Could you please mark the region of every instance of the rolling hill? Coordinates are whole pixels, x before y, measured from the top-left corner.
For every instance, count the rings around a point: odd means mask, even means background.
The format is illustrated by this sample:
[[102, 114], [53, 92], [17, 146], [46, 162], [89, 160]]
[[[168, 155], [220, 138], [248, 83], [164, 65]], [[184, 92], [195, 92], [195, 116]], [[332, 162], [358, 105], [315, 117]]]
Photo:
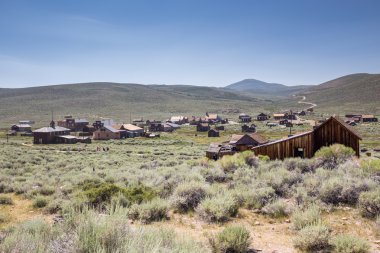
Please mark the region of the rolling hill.
[[280, 96], [286, 97], [297, 93], [310, 87], [311, 86], [287, 86], [282, 84], [274, 83], [269, 83], [254, 79], [246, 79], [241, 81], [231, 84], [225, 87], [226, 89], [233, 90], [241, 92], [250, 93], [261, 96], [263, 95]]
[[321, 84], [300, 92], [299, 95], [305, 95], [308, 101], [318, 103], [318, 108], [328, 111], [334, 111], [334, 113], [343, 112], [380, 114], [380, 74], [375, 74], [359, 73], [341, 77]]
[[258, 110], [263, 107], [272, 105], [272, 101], [259, 99], [249, 95], [240, 94], [234, 91], [220, 88], [182, 85], [148, 85], [113, 83], [83, 83], [79, 84], [70, 84], [14, 89], [0, 89], [0, 123], [3, 128], [22, 119], [28, 119], [47, 124], [51, 117], [51, 113], [53, 109], [56, 120], [67, 114], [84, 117], [92, 120], [102, 117], [109, 117], [119, 121], [128, 122], [131, 118], [143, 117], [153, 119], [164, 119], [172, 114], [195, 115], [204, 115], [206, 111], [222, 113], [232, 109], [237, 109], [243, 111], [250, 111], [254, 108]]

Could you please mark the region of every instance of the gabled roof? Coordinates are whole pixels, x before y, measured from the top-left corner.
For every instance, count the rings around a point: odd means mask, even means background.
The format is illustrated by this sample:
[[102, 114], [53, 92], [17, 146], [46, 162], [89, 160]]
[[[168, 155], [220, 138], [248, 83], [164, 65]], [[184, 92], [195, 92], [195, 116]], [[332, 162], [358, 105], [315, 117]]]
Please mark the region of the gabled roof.
[[288, 140], [302, 136], [307, 135], [313, 132], [314, 131], [308, 131], [306, 132], [293, 135], [290, 137], [285, 138], [269, 142], [266, 143], [262, 145], [255, 147], [251, 148], [254, 149], [258, 147], [262, 147], [270, 145], [284, 141]]
[[319, 125], [314, 128], [314, 132], [315, 131], [328, 122], [332, 120], [334, 120], [340, 124], [345, 128], [352, 133], [361, 140], [362, 140], [362, 138], [360, 134], [352, 127], [346, 123], [340, 118], [336, 116], [331, 116], [329, 119]]
[[229, 143], [232, 144], [238, 144], [245, 138], [250, 138], [259, 144], [262, 144], [267, 143], [267, 140], [262, 136], [256, 133], [252, 133], [254, 134], [247, 134], [241, 135], [233, 134], [231, 138]]
[[70, 131], [70, 129], [58, 126], [55, 126], [55, 128], [49, 127], [44, 127], [33, 131], [33, 132], [38, 133], [42, 133], [55, 132], [66, 131]]
[[143, 130], [143, 129], [139, 127], [132, 124], [124, 124], [122, 125], [125, 130], [130, 131], [138, 131]]
[[261, 113], [259, 114], [257, 115], [259, 116], [269, 116], [267, 114]]
[[120, 130], [116, 129], [113, 127], [109, 125], [104, 125], [103, 128], [108, 130], [109, 131], [113, 132], [114, 133], [120, 132]]

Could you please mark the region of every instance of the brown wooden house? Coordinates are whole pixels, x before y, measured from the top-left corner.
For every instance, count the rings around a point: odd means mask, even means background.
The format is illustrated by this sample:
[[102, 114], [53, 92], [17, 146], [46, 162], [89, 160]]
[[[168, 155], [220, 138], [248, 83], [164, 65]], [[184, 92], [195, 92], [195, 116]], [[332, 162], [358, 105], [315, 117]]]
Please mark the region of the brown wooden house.
[[377, 118], [373, 115], [362, 115], [362, 122], [378, 122], [378, 118]]
[[292, 157], [310, 158], [314, 156], [315, 152], [319, 150], [322, 147], [334, 144], [341, 144], [353, 148], [353, 149], [359, 157], [359, 141], [361, 138], [359, 134], [342, 120], [336, 117], [330, 117], [330, 118], [315, 128], [311, 131], [295, 135], [288, 138], [272, 142], [252, 148], [252, 149], [256, 155], [266, 155], [270, 157], [270, 159], [282, 159]]
[[119, 130], [109, 125], [104, 125], [104, 126], [98, 129], [94, 132], [93, 133], [93, 139], [96, 140], [104, 140], [117, 139], [121, 139], [123, 135], [123, 132], [127, 133], [126, 132], [125, 130]]
[[153, 120], [153, 121], [148, 120], [147, 119], [146, 124], [148, 128], [149, 132], [163, 132], [165, 130], [164, 127], [164, 123], [163, 123], [160, 121]]
[[232, 155], [236, 153], [236, 152], [233, 147], [227, 144], [218, 144], [212, 143], [214, 144], [210, 144], [206, 152], [206, 157], [210, 159], [217, 160], [221, 158], [225, 155]]
[[261, 113], [258, 115], [257, 116], [257, 121], [265, 121], [269, 119], [269, 116], [267, 114]]
[[251, 116], [248, 115], [244, 113], [243, 113], [239, 115], [239, 120], [242, 122], [251, 122], [252, 120]]
[[240, 128], [242, 128], [242, 132], [255, 133], [256, 131], [256, 126], [255, 124], [251, 124], [250, 126], [245, 124]]
[[70, 129], [72, 131], [78, 132], [79, 131], [83, 131], [83, 128], [90, 123], [89, 122], [89, 121], [85, 119], [76, 119], [71, 117], [73, 116], [65, 116], [64, 120], [58, 121], [57, 124], [58, 126]]
[[206, 132], [210, 130], [210, 127], [208, 123], [198, 123], [196, 128], [197, 132]]
[[66, 136], [70, 135], [70, 129], [64, 128], [59, 126], [55, 126], [55, 122], [53, 120], [50, 124], [50, 127], [44, 127], [33, 131], [33, 135], [34, 139], [33, 143], [36, 144], [45, 144], [62, 143], [62, 139], [56, 137], [62, 136]]
[[236, 134], [232, 135], [231, 140], [230, 138], [229, 144], [234, 147], [237, 151], [243, 151], [251, 149], [251, 148], [256, 146], [261, 145], [267, 142], [265, 138], [260, 135], [256, 133], [252, 133], [254, 134], [250, 134], [238, 135]]
[[218, 131], [214, 129], [210, 129], [208, 132], [208, 137], [219, 137], [220, 135], [219, 136], [219, 131]]

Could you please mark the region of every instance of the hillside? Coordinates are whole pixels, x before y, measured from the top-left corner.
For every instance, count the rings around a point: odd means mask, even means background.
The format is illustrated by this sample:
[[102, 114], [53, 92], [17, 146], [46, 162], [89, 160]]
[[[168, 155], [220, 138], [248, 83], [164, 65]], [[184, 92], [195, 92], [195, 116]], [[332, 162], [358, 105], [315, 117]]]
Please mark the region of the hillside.
[[311, 86], [287, 86], [282, 84], [274, 83], [269, 83], [254, 79], [247, 79], [231, 84], [225, 87], [226, 89], [238, 91], [243, 92], [247, 92], [252, 93], [258, 95], [262, 95], [283, 96], [288, 96], [299, 92], [310, 87]]
[[192, 86], [179, 86], [126, 84], [116, 83], [84, 83], [80, 84], [71, 84], [15, 89], [0, 89], [0, 119], [2, 128], [21, 119], [30, 119], [47, 124], [51, 117], [51, 111], [54, 111], [55, 119], [67, 114], [85, 117], [91, 120], [101, 117], [110, 117], [122, 121], [129, 121], [130, 117], [138, 117], [162, 119], [173, 114], [196, 115], [204, 115], [205, 111], [210, 111], [222, 113], [226, 109], [233, 108], [241, 110], [246, 110], [253, 107], [260, 108], [271, 104], [271, 101], [258, 99], [251, 96], [239, 94], [233, 91], [229, 91], [219, 88]]
[[328, 111], [333, 111], [337, 113], [341, 111], [346, 112], [371, 113], [380, 114], [380, 105], [379, 101], [380, 93], [380, 74], [372, 74], [361, 73], [344, 76], [310, 88], [300, 93], [300, 95], [304, 95], [307, 97], [307, 101], [318, 103], [318, 108]]

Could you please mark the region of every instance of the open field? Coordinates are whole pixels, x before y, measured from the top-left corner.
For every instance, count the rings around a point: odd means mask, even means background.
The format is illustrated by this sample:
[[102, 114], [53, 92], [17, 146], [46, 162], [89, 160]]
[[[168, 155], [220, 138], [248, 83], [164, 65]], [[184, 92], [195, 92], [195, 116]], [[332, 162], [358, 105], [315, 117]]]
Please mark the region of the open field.
[[[2, 198], [12, 200], [13, 204], [1, 204], [0, 209], [3, 219], [0, 225], [4, 239], [0, 246], [1, 252], [36, 252], [36, 246], [40, 252], [115, 252], [116, 248], [134, 252], [179, 252], [212, 252], [210, 239], [231, 225], [244, 226], [252, 238], [248, 247], [263, 252], [302, 252], [301, 246], [295, 247], [295, 240], [301, 236], [302, 229], [296, 227], [297, 221], [295, 212], [306, 212], [316, 204], [321, 212], [316, 219], [329, 229], [329, 239], [341, 234], [348, 234], [365, 239], [370, 247], [369, 252], [380, 252], [379, 219], [363, 214], [362, 193], [379, 191], [380, 187], [377, 176], [380, 171], [379, 159], [363, 157], [361, 161], [342, 154], [343, 158], [335, 163], [334, 169], [324, 168], [323, 162], [330, 161], [325, 157], [310, 160], [290, 159], [283, 161], [265, 161], [245, 153], [215, 162], [204, 160], [204, 152], [210, 142], [219, 142], [228, 140], [232, 134], [240, 132], [240, 125], [227, 125], [220, 138], [207, 138], [205, 133], [195, 133], [195, 126], [185, 126], [173, 133], [163, 133], [161, 138], [153, 139], [138, 138], [71, 145], [30, 145], [32, 139], [25, 137], [11, 137], [8, 144], [1, 135], [0, 150], [1, 163], [0, 188]], [[362, 124], [357, 127], [364, 137], [361, 145], [368, 148], [374, 157], [379, 155], [373, 150], [380, 147], [380, 133], [378, 124]], [[258, 132], [271, 140], [287, 136], [289, 129], [278, 127], [269, 128], [258, 122]], [[293, 133], [309, 130], [311, 125], [293, 127]], [[109, 151], [96, 152], [96, 146], [109, 147]], [[42, 238], [35, 235], [33, 231], [42, 231], [47, 234]], [[94, 226], [95, 232], [91, 234], [89, 226]], [[137, 238], [153, 238], [143, 242]], [[122, 234], [131, 239], [125, 242]], [[8, 230], [15, 225], [16, 230]]]

